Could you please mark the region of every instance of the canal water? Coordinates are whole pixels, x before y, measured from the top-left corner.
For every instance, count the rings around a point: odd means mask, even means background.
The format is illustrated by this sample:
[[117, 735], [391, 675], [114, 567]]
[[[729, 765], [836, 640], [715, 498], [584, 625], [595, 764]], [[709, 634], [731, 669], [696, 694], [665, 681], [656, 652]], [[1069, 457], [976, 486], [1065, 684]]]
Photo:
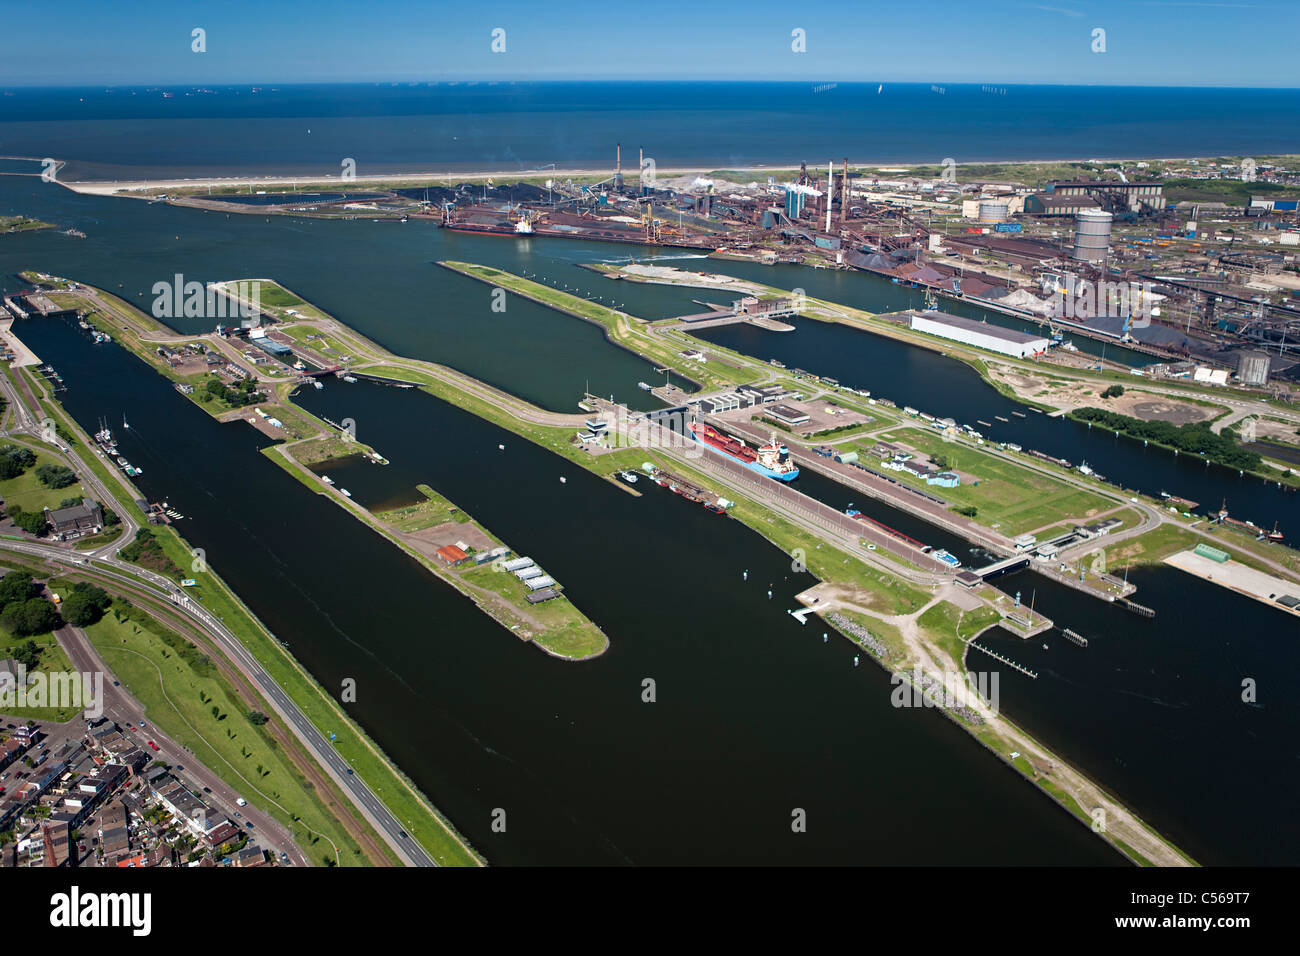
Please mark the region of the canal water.
[[[70, 324], [40, 319], [23, 324], [24, 339], [70, 383], [61, 399], [83, 426], [127, 416], [132, 428], [118, 432], [123, 455], [143, 467], [141, 490], [187, 515], [178, 527], [327, 689], [357, 680], [356, 718], [491, 861], [499, 863], [888, 863], [1113, 864], [1117, 855], [935, 711], [893, 709], [887, 675], [874, 666], [853, 667], [851, 647], [840, 638], [823, 644], [819, 625], [799, 626], [786, 612], [811, 577], [791, 572], [788, 559], [739, 524], [668, 496], [633, 496], [504, 431], [417, 391], [334, 381], [305, 397], [313, 411], [356, 419], [359, 437], [384, 450], [393, 465], [357, 464], [330, 472], [362, 501], [388, 499], [419, 482], [429, 482], [544, 567], [612, 638], [610, 652], [588, 663], [561, 662], [523, 644], [370, 530], [258, 454], [266, 440], [245, 423], [218, 424], [116, 345], [93, 346]], [[489, 829], [496, 807], [507, 812], [506, 834]], [[796, 807], [808, 813], [807, 833], [790, 830]], [[655, 680], [656, 703], [641, 701], [646, 678]]]
[[[699, 858], [738, 863], [777, 852], [744, 834], [760, 814], [749, 801], [785, 796], [790, 773], [759, 780], [746, 764], [799, 751], [790, 735], [817, 727], [804, 745], [823, 754], [780, 764], [856, 801], [896, 771], [880, 761], [913, 759], [907, 746], [861, 755], [832, 733], [835, 753], [872, 766], [850, 770], [822, 751], [826, 725], [872, 726], [873, 745], [883, 717], [860, 714], [863, 680], [889, 684], [873, 667], [846, 676], [828, 658], [792, 665], [785, 602], [797, 589], [780, 554], [732, 523], [663, 495], [634, 499], [579, 472], [560, 486], [557, 461], [506, 435], [508, 450], [540, 457], [463, 469], [484, 484], [483, 514], [454, 489], [467, 447], [496, 448], [498, 431], [481, 422], [470, 441], [447, 424], [461, 414], [425, 396], [376, 386], [332, 384], [309, 401], [340, 401], [363, 429], [381, 427], [356, 413], [373, 401], [393, 439], [364, 434], [395, 461], [348, 479], [355, 494], [392, 498], [425, 480], [472, 510], [515, 546], [534, 552], [615, 640], [607, 657], [583, 666], [556, 663], [513, 639], [374, 535], [255, 454], [257, 434], [217, 425], [117, 348], [93, 348], [59, 323], [23, 323], [21, 334], [73, 384], [65, 399], [84, 426], [123, 410], [134, 423], [127, 456], [147, 470], [141, 481], [151, 498], [169, 497], [188, 518], [182, 529], [327, 686], [360, 673], [378, 689], [357, 716], [467, 833], [502, 861], [674, 860], [682, 844], [648, 823], [627, 824], [634, 790], [680, 815], [682, 794], [669, 799], [621, 756], [600, 754], [595, 770], [572, 771], [607, 730], [545, 724], [543, 701], [584, 708], [569, 720], [597, 723], [613, 692], [600, 673], [641, 686], [615, 665], [635, 646], [640, 669], [667, 654], [675, 683], [727, 689], [694, 732], [719, 746], [691, 754], [690, 793], [699, 767], [719, 760], [764, 795], [741, 793], [740, 823], [699, 842]], [[77, 277], [146, 304], [153, 284], [181, 270], [190, 279], [272, 275], [396, 351], [446, 362], [549, 408], [572, 410], [588, 376], [595, 391], [640, 399], [649, 364], [609, 345], [598, 328], [512, 298], [504, 315], [488, 311], [488, 287], [441, 270], [432, 261], [452, 257], [528, 272], [615, 299], [636, 314], [655, 316], [694, 311], [702, 291], [611, 282], [575, 265], [627, 255], [625, 248], [545, 240], [517, 241], [449, 234], [419, 223], [329, 222], [235, 216], [76, 195], [37, 180], [0, 177], [0, 207], [83, 229], [87, 240], [45, 233], [0, 241], [0, 285], [24, 267]], [[1295, 724], [1275, 702], [1264, 708], [1269, 733], [1240, 721], [1189, 718], [1186, 726], [1221, 730], [1226, 736], [1160, 734], [1162, 694], [1117, 691], [1129, 708], [1095, 706], [1107, 686], [1125, 687], [1096, 639], [1086, 653], [1100, 671], [1078, 694], [1044, 692], [1051, 672], [1023, 657], [1039, 644], [1000, 649], [1043, 673], [1027, 694], [1004, 692], [1003, 708], [1071, 760], [1089, 742], [1141, 736], [1151, 759], [1110, 760], [1099, 744], [1087, 769], [1141, 813], [1202, 838], [1206, 863], [1299, 853], [1296, 839], [1244, 847], [1222, 818], [1231, 810], [1235, 825], [1282, 816], [1296, 789]], [[853, 330], [800, 320], [798, 332], [741, 344], [764, 359], [783, 348], [808, 348], [806, 357], [785, 361], [941, 414], [1036, 432], [987, 435], [1088, 462], [1124, 484], [1185, 495], [1211, 507], [1226, 496], [1235, 515], [1291, 527], [1295, 495], [1065, 421], [1045, 419], [998, 395], [965, 366], [924, 350]], [[1166, 643], [1208, 674], [1220, 663], [1201, 647], [1259, 641], [1272, 680], [1291, 684], [1298, 675], [1276, 612], [1170, 570], [1134, 575], [1158, 617], [1147, 622], [1025, 573], [1043, 613], [1088, 635], [1147, 628], [1121, 647], [1144, 655], [1130, 673], [1153, 674], [1170, 661]], [[840, 507], [840, 497], [912, 536], [959, 554], [923, 523], [807, 473], [798, 480], [810, 493]], [[920, 760], [925, 766], [981, 767], [960, 732], [944, 726]], [[793, 672], [803, 687], [771, 717], [736, 687], [732, 673], [771, 689]], [[485, 831], [487, 812], [507, 801], [551, 828], [499, 838]], [[779, 850], [778, 859], [831, 861], [862, 857], [807, 840]], [[775, 584], [770, 622], [761, 598], [740, 586], [738, 566]], [[952, 861], [969, 832], [935, 836], [930, 861]], [[1233, 772], [1235, 758], [1246, 753], [1275, 775], [1264, 785]], [[527, 702], [526, 729], [498, 714], [500, 700]], [[1172, 785], [1197, 770], [1223, 778], [1215, 789]], [[649, 744], [677, 746], [672, 735], [621, 722]], [[865, 274], [818, 273], [817, 280], [882, 284]], [[823, 704], [822, 679], [834, 719], [790, 711]], [[734, 792], [715, 766], [706, 782], [727, 800]], [[580, 789], [610, 787], [609, 812]], [[703, 638], [673, 614], [702, 613]], [[372, 604], [337, 599], [350, 590], [377, 596]], [[903, 851], [889, 840], [876, 847], [882, 862]], [[1002, 846], [992, 858], [1048, 849]], [[1169, 580], [1167, 606], [1148, 578]], [[543, 546], [581, 555], [564, 565]], [[754, 265], [709, 262], [710, 272]], [[895, 804], [872, 805], [872, 813], [898, 814]], [[1102, 613], [1092, 632], [1074, 623]], [[562, 771], [525, 755], [535, 748]], [[983, 793], [997, 776], [976, 772]], [[416, 422], [425, 438], [406, 440]], [[672, 761], [647, 757], [661, 771]]]
[[[437, 267], [437, 260], [475, 261], [530, 275], [620, 305], [635, 314], [654, 318], [699, 310], [694, 300], [717, 300], [718, 292], [608, 280], [578, 265], [628, 257], [636, 248], [546, 239], [519, 240], [452, 233], [425, 222], [325, 221], [217, 213], [130, 200], [82, 196], [32, 177], [0, 176], [0, 211], [30, 214], [86, 232], [84, 240], [50, 231], [11, 238], [0, 244], [0, 285], [15, 289], [14, 272], [31, 268], [82, 279], [148, 308], [154, 284], [180, 273], [188, 280], [273, 277], [399, 354], [440, 361], [552, 410], [574, 411], [584, 389], [642, 407], [652, 400], [636, 383], [659, 381], [650, 363], [608, 342], [601, 328], [509, 295], [505, 312], [493, 312], [491, 287]], [[846, 327], [798, 319], [796, 333], [772, 333], [742, 325], [701, 331], [702, 337], [764, 359], [774, 358], [937, 414], [955, 416], [992, 437], [1091, 465], [1114, 481], [1152, 494], [1167, 491], [1215, 509], [1226, 498], [1233, 515], [1270, 528], [1300, 529], [1300, 495], [1253, 478], [1081, 425], [1040, 415], [998, 393], [966, 365], [930, 351]], [[897, 298], [915, 294], [871, 275], [717, 260], [708, 262], [663, 250], [645, 251], [667, 263], [754, 278], [784, 287], [801, 283], [811, 295], [835, 298], [876, 312], [904, 306]], [[172, 320], [185, 331], [206, 331], [212, 320]]]

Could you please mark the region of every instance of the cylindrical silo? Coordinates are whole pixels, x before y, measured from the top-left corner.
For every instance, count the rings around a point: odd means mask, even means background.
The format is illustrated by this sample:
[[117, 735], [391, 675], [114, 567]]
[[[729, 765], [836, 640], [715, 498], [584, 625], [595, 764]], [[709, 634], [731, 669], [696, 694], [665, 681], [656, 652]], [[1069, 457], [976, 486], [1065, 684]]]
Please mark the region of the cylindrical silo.
[[1074, 251], [1073, 258], [1093, 262], [1103, 262], [1106, 258], [1111, 236], [1112, 214], [1108, 212], [1095, 210], [1083, 210], [1077, 213]]
[[978, 209], [980, 222], [999, 223], [1009, 221], [1008, 202], [997, 200], [980, 200]]

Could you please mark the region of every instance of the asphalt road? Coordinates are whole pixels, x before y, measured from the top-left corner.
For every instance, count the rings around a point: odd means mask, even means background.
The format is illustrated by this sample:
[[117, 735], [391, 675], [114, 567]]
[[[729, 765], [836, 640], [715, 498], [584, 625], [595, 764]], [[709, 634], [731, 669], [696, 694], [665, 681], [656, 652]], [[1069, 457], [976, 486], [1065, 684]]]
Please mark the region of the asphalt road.
[[[34, 542], [2, 540], [0, 549], [17, 551], [72, 566], [90, 566], [111, 577], [136, 586], [144, 582], [158, 597], [170, 601], [208, 634], [236, 667], [261, 688], [269, 703], [286, 725], [310, 751], [362, 814], [408, 866], [435, 866], [439, 864], [414, 840], [319, 730], [309, 721], [289, 696], [222, 622], [183, 593], [182, 589], [166, 578], [115, 558], [116, 542], [86, 554]], [[102, 504], [121, 516], [128, 536], [133, 535], [136, 526], [116, 497], [91, 471], [71, 456], [70, 450], [55, 438], [54, 442], [88, 489], [99, 495]], [[38, 416], [32, 412], [33, 396], [20, 394], [5, 378], [0, 378], [0, 390], [9, 401], [18, 426], [8, 431], [21, 432], [43, 438]]]
[[[176, 774], [199, 788], [209, 788], [203, 799], [220, 804], [236, 826], [251, 820], [255, 829], [245, 829], [251, 840], [277, 854], [285, 853], [293, 865], [306, 866], [311, 863], [282, 825], [272, 817], [250, 804], [239, 809], [237, 802], [239, 795], [207, 767], [196, 761], [181, 756], [190, 752], [152, 724], [140, 727], [147, 722], [144, 707], [120, 686], [114, 684], [115, 677], [83, 632], [78, 627], [64, 626], [54, 633], [68, 655], [74, 669], [81, 673], [104, 673], [103, 715], [116, 723], [125, 735], [147, 754], [152, 751], [147, 742], [152, 739], [158, 746], [157, 758], [186, 768]], [[129, 730], [127, 725], [132, 725], [137, 729]]]

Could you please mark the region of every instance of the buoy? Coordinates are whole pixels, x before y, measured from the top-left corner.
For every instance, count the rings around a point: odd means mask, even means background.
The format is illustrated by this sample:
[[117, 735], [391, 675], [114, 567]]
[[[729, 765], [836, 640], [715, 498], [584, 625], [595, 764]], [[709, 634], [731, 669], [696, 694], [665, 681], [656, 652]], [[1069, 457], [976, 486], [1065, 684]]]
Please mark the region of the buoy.
[[767, 596], [769, 600], [772, 598], [772, 591], [769, 589], [767, 593]]
[[824, 632], [823, 639], [824, 643], [828, 643], [828, 637]]
[[504, 444], [499, 444], [498, 446], [499, 450], [504, 450], [505, 448]]
[[567, 479], [563, 476], [560, 477], [560, 482], [562, 483], [566, 483]]
[[859, 666], [859, 658], [856, 654], [853, 659], [854, 668]]
[[743, 580], [747, 580], [748, 573], [746, 569], [742, 574], [742, 578]]

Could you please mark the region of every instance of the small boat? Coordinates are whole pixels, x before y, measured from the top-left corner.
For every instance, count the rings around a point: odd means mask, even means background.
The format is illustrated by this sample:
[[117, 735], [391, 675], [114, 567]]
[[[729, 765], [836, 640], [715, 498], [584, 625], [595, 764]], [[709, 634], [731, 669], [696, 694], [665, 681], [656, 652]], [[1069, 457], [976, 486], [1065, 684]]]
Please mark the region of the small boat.
[[345, 497], [351, 498], [352, 494], [345, 488], [341, 488], [340, 491]]
[[648, 391], [652, 390], [652, 386], [642, 381], [643, 382], [638, 382], [638, 387], [643, 390]]
[[1267, 539], [1274, 542], [1280, 542], [1284, 539], [1284, 535], [1278, 530], [1276, 521], [1275, 523], [1274, 529], [1266, 534]]
[[635, 484], [639, 479], [635, 473], [628, 471], [620, 471], [620, 477], [629, 484]]
[[725, 513], [726, 509], [715, 503], [705, 502], [704, 507], [712, 512], [721, 514]]
[[321, 477], [323, 482], [331, 486], [335, 484], [334, 480], [327, 475], [322, 475]]

